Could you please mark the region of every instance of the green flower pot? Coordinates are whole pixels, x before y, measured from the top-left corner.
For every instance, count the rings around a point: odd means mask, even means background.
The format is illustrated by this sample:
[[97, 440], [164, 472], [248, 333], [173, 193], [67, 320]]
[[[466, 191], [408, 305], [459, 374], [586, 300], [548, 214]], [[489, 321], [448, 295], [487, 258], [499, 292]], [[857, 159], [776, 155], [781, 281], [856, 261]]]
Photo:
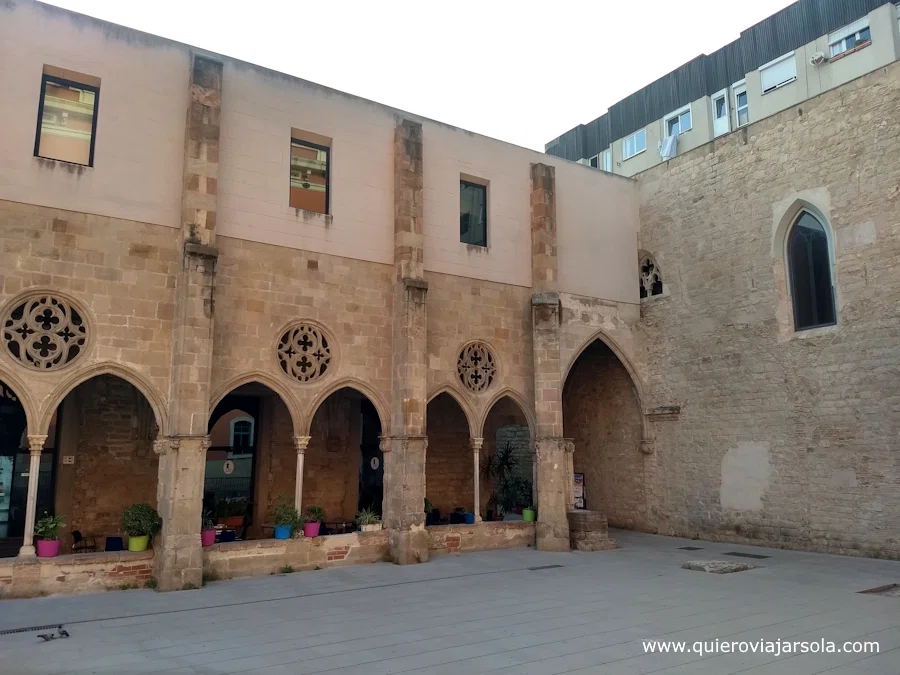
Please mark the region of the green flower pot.
[[149, 543], [149, 535], [135, 537], [135, 536], [129, 537], [128, 544], [128, 550], [134, 552], [146, 551]]
[[536, 511], [533, 509], [523, 509], [522, 514], [524, 522], [534, 522], [536, 517]]

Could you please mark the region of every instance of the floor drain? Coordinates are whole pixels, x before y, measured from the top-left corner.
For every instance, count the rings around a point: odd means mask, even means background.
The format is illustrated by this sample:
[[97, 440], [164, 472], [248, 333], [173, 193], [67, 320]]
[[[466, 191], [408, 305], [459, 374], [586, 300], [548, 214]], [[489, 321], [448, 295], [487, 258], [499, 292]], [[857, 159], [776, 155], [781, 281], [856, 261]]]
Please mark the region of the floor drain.
[[679, 547], [679, 550], [695, 551], [699, 550], [703, 550], [703, 548], [701, 547], [690, 546], [686, 546], [684, 547]]
[[58, 624], [54, 624], [52, 625], [45, 625], [41, 626], [27, 627], [12, 629], [0, 630], [0, 636], [14, 634], [37, 631], [40, 630], [62, 629], [62, 625]]
[[726, 555], [756, 559], [766, 559], [772, 556], [756, 554], [739, 552], [726, 552], [725, 555]]
[[557, 564], [553, 564], [551, 565], [539, 566], [527, 568], [530, 571], [535, 571], [548, 569], [561, 568], [564, 566]]
[[900, 598], [900, 584], [894, 583], [861, 591], [858, 593], [878, 595], [885, 597], [896, 597]]

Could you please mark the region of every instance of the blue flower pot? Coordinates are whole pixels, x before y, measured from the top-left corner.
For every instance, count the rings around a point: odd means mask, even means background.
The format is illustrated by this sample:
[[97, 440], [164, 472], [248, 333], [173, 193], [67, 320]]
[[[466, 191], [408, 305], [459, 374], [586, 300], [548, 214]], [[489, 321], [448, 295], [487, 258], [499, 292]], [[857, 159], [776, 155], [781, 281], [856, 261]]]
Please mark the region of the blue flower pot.
[[475, 522], [475, 514], [471, 512], [469, 512], [464, 515], [466, 525], [467, 524], [474, 524]]
[[274, 538], [282, 540], [291, 538], [292, 525], [274, 525]]

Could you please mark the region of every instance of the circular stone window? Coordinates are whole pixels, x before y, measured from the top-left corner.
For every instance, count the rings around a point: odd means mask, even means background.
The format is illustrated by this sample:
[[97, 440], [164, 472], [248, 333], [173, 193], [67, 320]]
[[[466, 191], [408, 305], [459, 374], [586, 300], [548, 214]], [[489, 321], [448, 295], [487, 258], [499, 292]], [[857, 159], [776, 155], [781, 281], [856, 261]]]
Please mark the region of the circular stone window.
[[458, 378], [463, 385], [470, 390], [477, 393], [487, 390], [492, 383], [496, 375], [496, 360], [490, 348], [483, 342], [474, 342], [465, 346], [460, 353], [457, 366]]
[[83, 316], [67, 301], [47, 294], [30, 298], [16, 305], [3, 319], [3, 339], [9, 353], [22, 364], [40, 370], [49, 370], [66, 365], [84, 351], [87, 338], [87, 329]]
[[331, 364], [332, 354], [328, 338], [320, 328], [307, 324], [299, 324], [287, 330], [281, 337], [277, 346], [277, 358], [282, 369], [286, 374], [300, 382], [310, 382], [322, 378]]

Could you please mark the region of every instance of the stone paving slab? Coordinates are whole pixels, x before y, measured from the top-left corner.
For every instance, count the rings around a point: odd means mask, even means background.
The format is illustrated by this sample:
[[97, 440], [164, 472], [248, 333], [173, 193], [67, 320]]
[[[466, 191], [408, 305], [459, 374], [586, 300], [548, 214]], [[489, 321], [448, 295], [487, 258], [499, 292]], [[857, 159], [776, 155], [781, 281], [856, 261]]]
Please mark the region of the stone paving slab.
[[[0, 630], [63, 623], [71, 637], [43, 643], [34, 631], [0, 636], [0, 674], [16, 675], [179, 673], [206, 675], [226, 673], [372, 675], [419, 673], [427, 675], [547, 675], [555, 673], [670, 673], [674, 675], [779, 674], [900, 675], [900, 598], [859, 593], [868, 589], [900, 582], [900, 563], [702, 542], [616, 531], [620, 549], [593, 553], [545, 553], [532, 550], [512, 550], [442, 557], [427, 564], [403, 567], [379, 564], [213, 583], [201, 590], [163, 594], [145, 590], [0, 602]], [[879, 654], [646, 653], [642, 641], [649, 639], [695, 642], [781, 640], [878, 640]], [[700, 574], [681, 568], [684, 563], [701, 558], [728, 560], [727, 551], [770, 555], [757, 568], [736, 574]], [[688, 544], [702, 548], [698, 551], [678, 550]], [[563, 566], [531, 571], [546, 564]]]

